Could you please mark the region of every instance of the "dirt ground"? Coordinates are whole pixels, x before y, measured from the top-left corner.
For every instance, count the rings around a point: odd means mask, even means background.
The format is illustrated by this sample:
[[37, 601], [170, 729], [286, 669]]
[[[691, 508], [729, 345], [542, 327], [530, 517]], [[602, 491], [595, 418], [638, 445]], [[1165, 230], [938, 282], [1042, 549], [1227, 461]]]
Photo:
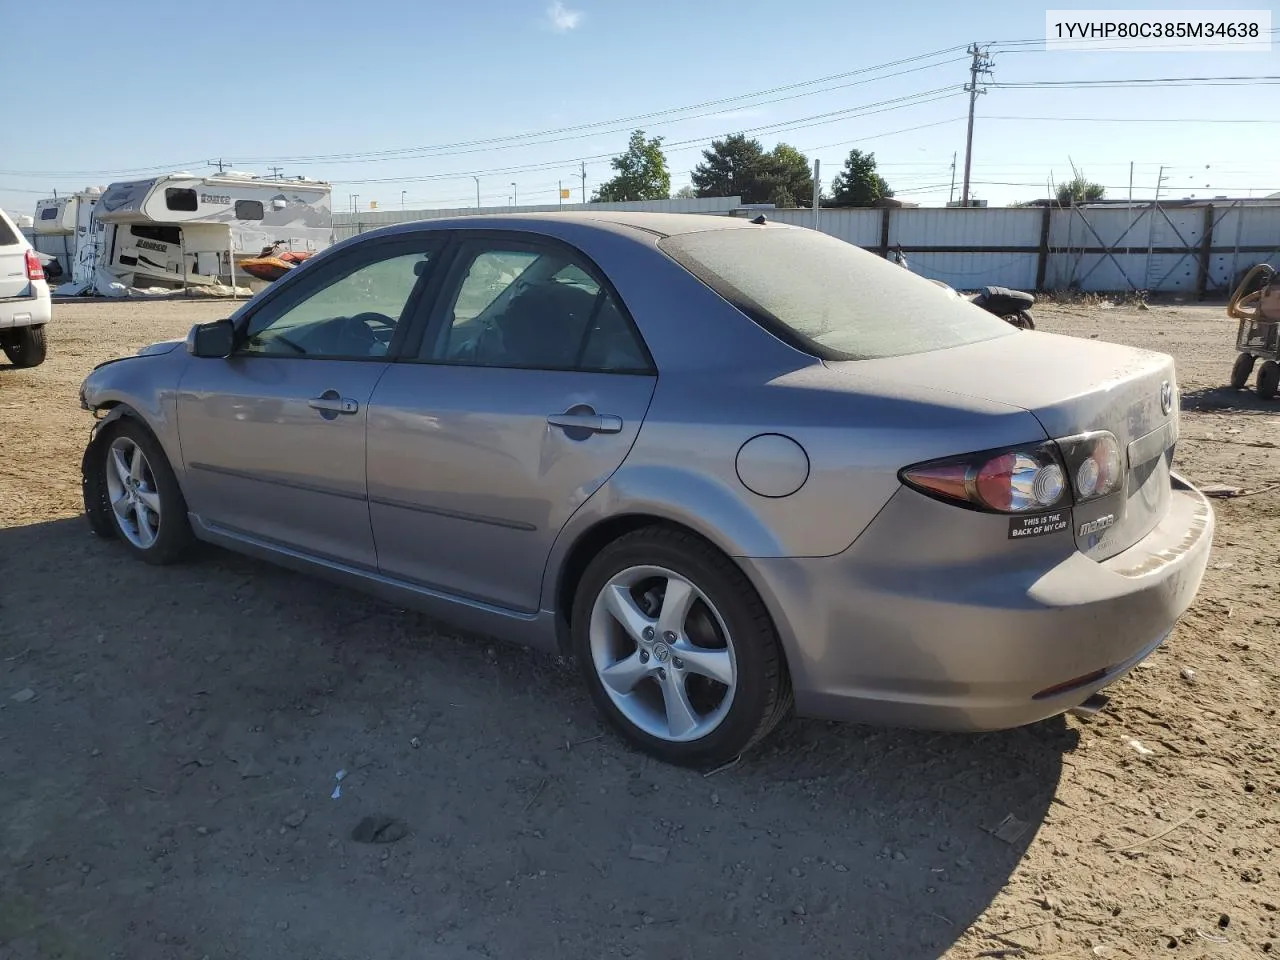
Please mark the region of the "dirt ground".
[[[90, 419], [77, 405], [77, 386], [92, 365], [229, 311], [219, 303], [94, 303], [56, 306], [49, 362], [29, 372], [0, 367], [0, 958], [355, 960], [391, 958], [808, 957], [1252, 957], [1280, 950], [1280, 594], [1280, 489], [1217, 502], [1218, 536], [1201, 595], [1165, 647], [1112, 689], [1112, 706], [1092, 720], [1063, 718], [1007, 733], [958, 737], [791, 720], [757, 752], [712, 777], [664, 766], [631, 752], [604, 729], [568, 666], [551, 658], [450, 632], [425, 618], [256, 562], [210, 549], [183, 567], [153, 569], [90, 537], [81, 511], [78, 464]], [[1042, 329], [1157, 348], [1177, 356], [1185, 409], [1178, 465], [1192, 480], [1257, 490], [1280, 483], [1280, 405], [1224, 390], [1235, 330], [1218, 307], [1045, 307], [1035, 313]], [[410, 832], [392, 844], [356, 843], [351, 833], [367, 815], [400, 818]]]

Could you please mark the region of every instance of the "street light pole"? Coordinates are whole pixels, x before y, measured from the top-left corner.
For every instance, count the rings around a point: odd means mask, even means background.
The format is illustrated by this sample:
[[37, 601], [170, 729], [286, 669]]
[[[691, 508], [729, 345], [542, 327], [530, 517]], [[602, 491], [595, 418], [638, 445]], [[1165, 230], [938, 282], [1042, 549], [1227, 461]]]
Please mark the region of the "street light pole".
[[518, 207], [518, 193], [516, 183], [512, 181], [511, 185], [513, 189], [513, 195], [512, 193], [513, 203], [513, 207]]
[[405, 198], [408, 191], [402, 190], [401, 193], [401, 204], [402, 212], [405, 208]]
[[479, 209], [481, 205], [480, 188], [480, 177], [472, 175], [475, 181], [476, 187], [477, 209]]

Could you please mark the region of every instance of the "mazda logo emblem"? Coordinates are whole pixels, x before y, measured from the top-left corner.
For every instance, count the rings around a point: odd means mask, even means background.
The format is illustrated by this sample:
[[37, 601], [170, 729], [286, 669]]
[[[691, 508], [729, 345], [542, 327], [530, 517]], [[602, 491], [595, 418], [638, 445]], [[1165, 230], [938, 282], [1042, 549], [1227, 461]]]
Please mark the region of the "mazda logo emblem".
[[1168, 415], [1172, 409], [1174, 396], [1173, 391], [1173, 387], [1169, 381], [1164, 381], [1161, 386], [1160, 395], [1160, 404], [1162, 413]]

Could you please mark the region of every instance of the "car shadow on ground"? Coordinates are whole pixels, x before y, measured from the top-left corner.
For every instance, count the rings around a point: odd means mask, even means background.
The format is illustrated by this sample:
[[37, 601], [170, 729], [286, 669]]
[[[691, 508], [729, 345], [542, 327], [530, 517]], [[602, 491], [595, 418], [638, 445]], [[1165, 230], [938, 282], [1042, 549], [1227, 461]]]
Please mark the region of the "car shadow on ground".
[[1226, 386], [1184, 391], [1180, 398], [1181, 407], [1184, 411], [1207, 412], [1227, 412], [1243, 414], [1256, 414], [1280, 416], [1280, 400], [1264, 400], [1257, 395], [1251, 384], [1246, 388], [1236, 389]]
[[[89, 534], [83, 517], [0, 531], [0, 810], [0, 936], [13, 958], [102, 955], [103, 944], [121, 956], [387, 957], [415, 955], [432, 943], [432, 956], [841, 956], [933, 960], [971, 926], [1005, 884], [1047, 812], [1076, 734], [1061, 719], [1002, 734], [956, 736], [792, 720], [756, 751], [718, 773], [674, 769], [631, 751], [601, 724], [571, 666], [550, 656], [453, 634], [426, 618], [259, 562], [209, 549], [176, 567], [148, 567]], [[403, 820], [408, 836], [385, 845], [356, 842], [352, 831], [369, 816]], [[1001, 929], [980, 930], [999, 949]]]

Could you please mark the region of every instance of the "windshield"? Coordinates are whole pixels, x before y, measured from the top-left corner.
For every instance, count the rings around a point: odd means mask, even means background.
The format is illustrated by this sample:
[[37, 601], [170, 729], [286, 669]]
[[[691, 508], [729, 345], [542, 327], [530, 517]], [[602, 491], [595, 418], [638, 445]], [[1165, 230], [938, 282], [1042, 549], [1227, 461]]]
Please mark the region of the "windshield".
[[943, 349], [1017, 333], [1010, 325], [943, 288], [884, 259], [815, 230], [767, 227], [759, 229], [717, 229], [668, 237], [658, 244], [668, 255], [771, 332], [800, 349], [826, 359], [874, 359]]

